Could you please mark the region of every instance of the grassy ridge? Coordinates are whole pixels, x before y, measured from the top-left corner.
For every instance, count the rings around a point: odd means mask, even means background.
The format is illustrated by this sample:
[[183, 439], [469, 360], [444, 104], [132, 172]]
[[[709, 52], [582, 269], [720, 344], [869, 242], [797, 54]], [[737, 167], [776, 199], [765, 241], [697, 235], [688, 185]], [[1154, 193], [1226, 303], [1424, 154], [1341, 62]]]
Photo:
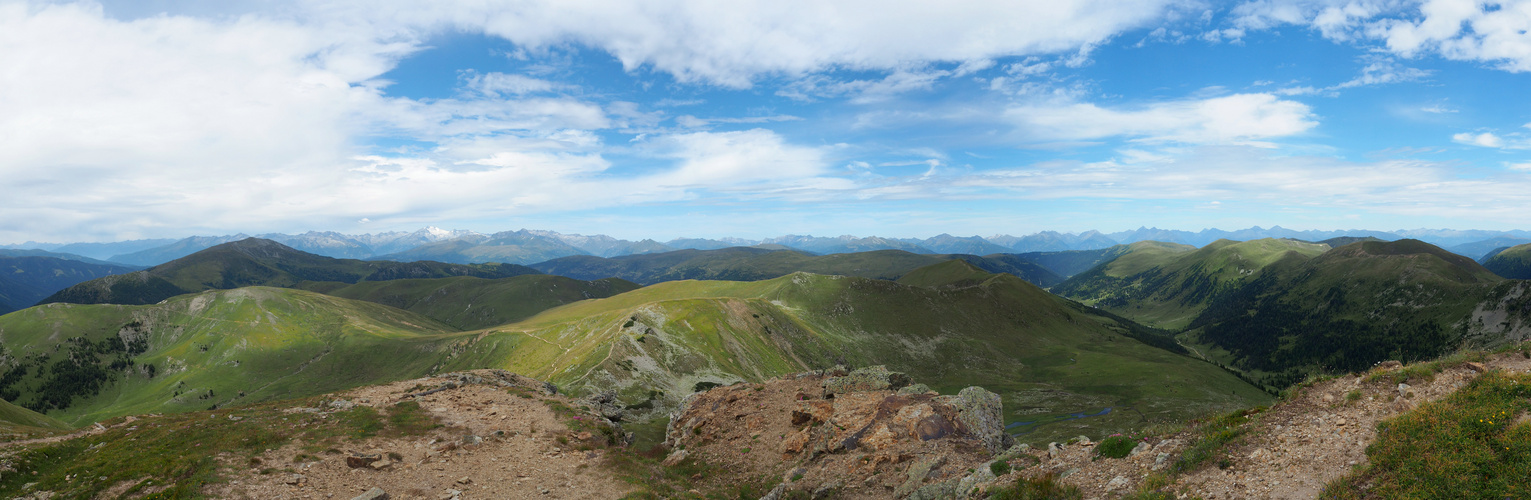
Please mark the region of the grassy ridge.
[[434, 262], [381, 262], [331, 258], [302, 252], [269, 240], [251, 238], [216, 246], [144, 271], [106, 277], [77, 284], [48, 297], [42, 303], [111, 304], [153, 304], [173, 296], [213, 289], [232, 289], [249, 286], [295, 287], [304, 282], [338, 282], [383, 281], [400, 279], [463, 276], [498, 278], [537, 273], [523, 266], [500, 264], [463, 265]]
[[1183, 328], [1199, 315], [1216, 296], [1237, 288], [1267, 267], [1285, 260], [1306, 260], [1329, 250], [1326, 245], [1279, 239], [1262, 239], [1245, 242], [1219, 240], [1200, 249], [1182, 245], [1153, 242], [1141, 242], [1131, 245], [1129, 252], [1106, 264], [1071, 278], [1052, 289], [1056, 293], [1098, 306], [1152, 326], [1171, 329]]
[[[463, 332], [418, 314], [381, 305], [297, 290], [259, 287], [185, 295], [151, 306], [52, 304], [0, 317], [0, 335], [14, 361], [5, 367], [11, 399], [76, 424], [118, 415], [194, 410], [319, 393], [455, 369], [502, 368], [552, 381], [578, 393], [614, 390], [633, 409], [671, 405], [703, 383], [730, 383], [831, 366], [885, 364], [947, 392], [978, 384], [1003, 393], [1010, 419], [1035, 439], [1129, 431], [1155, 421], [1172, 420], [1265, 402], [1267, 395], [1213, 366], [1136, 340], [1170, 342], [1165, 336], [1052, 295], [1014, 276], [986, 274], [962, 262], [947, 262], [913, 275], [928, 286], [911, 286], [883, 280], [801, 273], [755, 282], [677, 281], [555, 307], [517, 323]], [[462, 279], [371, 284], [354, 290], [361, 293], [429, 298], [456, 284], [481, 282]], [[456, 298], [420, 310], [444, 314], [468, 299], [496, 294], [493, 287], [446, 292]], [[569, 285], [560, 278], [522, 278], [529, 283]], [[1072, 413], [1098, 414], [1108, 407], [1114, 411], [1082, 419], [1069, 418]]]
[[182, 296], [159, 305], [137, 306], [50, 304], [0, 317], [0, 332], [10, 359], [0, 388], [11, 401], [75, 424], [121, 415], [192, 410], [323, 393], [361, 385], [424, 375], [451, 351], [451, 328], [423, 316], [375, 304], [295, 290], [255, 287]]
[[639, 288], [637, 284], [614, 278], [591, 281], [582, 281], [564, 277], [538, 274], [489, 280], [475, 277], [460, 277], [363, 282], [352, 285], [332, 283], [307, 283], [300, 287], [330, 295], [382, 304], [424, 315], [461, 330], [474, 330], [520, 321], [546, 309], [586, 299], [607, 297]]
[[1499, 276], [1511, 279], [1531, 279], [1531, 244], [1524, 244], [1496, 251], [1493, 255], [1483, 261], [1484, 267]]
[[[1361, 242], [1334, 249], [1308, 261], [1272, 267], [1236, 291], [1219, 296], [1190, 327], [1188, 339], [1225, 351], [1225, 363], [1261, 373], [1260, 378], [1273, 387], [1289, 386], [1310, 373], [1356, 371], [1388, 358], [1409, 361], [1436, 358], [1460, 347], [1470, 331], [1467, 320], [1479, 304], [1490, 298], [1502, 280], [1471, 260], [1416, 240], [1402, 240], [1394, 242]], [[1488, 338], [1505, 335], [1484, 333], [1480, 337]]]
[[901, 250], [885, 250], [816, 256], [790, 250], [772, 250], [749, 247], [734, 247], [717, 250], [683, 250], [663, 253], [605, 258], [589, 256], [571, 256], [531, 265], [542, 272], [586, 280], [615, 277], [646, 285], [669, 281], [694, 280], [754, 281], [771, 279], [797, 272], [885, 279], [895, 279], [918, 268], [955, 259], [965, 260], [991, 272], [1007, 272], [1041, 285], [1046, 286], [1061, 280], [1057, 275], [1031, 262], [1002, 255], [983, 257], [968, 255], [929, 255], [912, 253]]
[[[978, 384], [1002, 393], [1010, 422], [1027, 423], [1015, 429], [1039, 440], [1087, 432], [1092, 434], [1128, 431], [1153, 421], [1176, 420], [1204, 413], [1263, 403], [1269, 396], [1212, 365], [1148, 346], [1132, 338], [1128, 326], [1073, 304], [1009, 275], [991, 275], [980, 284], [957, 288], [912, 287], [884, 280], [799, 274], [757, 282], [668, 282], [605, 299], [585, 301], [556, 308], [517, 324], [492, 329], [450, 363], [453, 368], [486, 365], [526, 373], [585, 391], [618, 389], [625, 404], [638, 406], [688, 393], [699, 383], [729, 383], [842, 364], [885, 364], [948, 392]], [[1099, 413], [1108, 406], [1117, 410], [1097, 417], [1070, 419], [1072, 413]]]

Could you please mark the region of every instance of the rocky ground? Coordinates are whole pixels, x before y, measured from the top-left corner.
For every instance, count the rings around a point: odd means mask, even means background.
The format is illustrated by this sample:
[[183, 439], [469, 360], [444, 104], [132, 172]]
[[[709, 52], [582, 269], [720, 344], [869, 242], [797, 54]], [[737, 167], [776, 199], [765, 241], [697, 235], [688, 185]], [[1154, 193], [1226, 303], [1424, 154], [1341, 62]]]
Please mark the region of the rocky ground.
[[722, 480], [738, 480], [742, 478], [783, 479], [771, 499], [791, 493], [814, 498], [932, 498], [973, 493], [994, 481], [986, 463], [1011, 445], [1004, 431], [999, 395], [973, 386], [954, 396], [940, 396], [921, 384], [909, 385], [908, 377], [876, 367], [848, 372], [805, 373], [756, 384], [737, 384], [690, 396], [667, 430], [666, 444], [674, 451], [668, 460], [697, 459], [730, 472]]
[[[345, 449], [314, 451], [297, 444], [266, 452], [249, 463], [231, 464], [237, 472], [212, 495], [225, 498], [276, 499], [380, 498], [379, 492], [393, 499], [548, 498], [583, 499], [617, 499], [633, 488], [599, 467], [605, 446], [580, 446], [603, 438], [588, 432], [573, 432], [549, 406], [550, 401], [576, 406], [576, 401], [542, 392], [542, 383], [500, 372], [483, 370], [464, 375], [419, 379], [362, 388], [337, 395], [330, 408], [364, 405], [382, 408], [404, 400], [415, 400], [444, 426], [425, 435], [402, 438], [374, 438], [348, 443]], [[437, 392], [414, 397], [426, 388], [446, 388]], [[324, 411], [301, 407], [293, 411]]]
[[[1315, 499], [1325, 485], [1366, 462], [1365, 448], [1375, 437], [1375, 424], [1452, 393], [1485, 370], [1500, 369], [1520, 373], [1531, 370], [1531, 359], [1513, 353], [1492, 356], [1480, 363], [1462, 363], [1448, 367], [1429, 380], [1414, 379], [1402, 385], [1383, 375], [1402, 369], [1396, 362], [1385, 363], [1366, 374], [1345, 376], [1315, 383], [1264, 412], [1251, 415], [1245, 434], [1220, 452], [1219, 457], [1190, 473], [1180, 475], [1165, 489], [1208, 499]], [[1152, 473], [1165, 471], [1197, 437], [1194, 429], [1170, 436], [1150, 439], [1135, 454], [1123, 459], [1095, 459], [1094, 444], [1088, 442], [1063, 445], [1052, 451], [1034, 450], [1028, 453], [1038, 459], [1039, 465], [1020, 473], [1030, 475], [1049, 473], [1061, 475], [1063, 482], [1080, 487], [1086, 498], [1110, 498], [1136, 490]]]
[[[1040, 449], [1012, 445], [1004, 431], [998, 395], [976, 387], [945, 397], [881, 367], [796, 374], [760, 383], [721, 387], [689, 396], [666, 429], [667, 466], [690, 476], [688, 486], [666, 490], [682, 497], [702, 497], [702, 491], [754, 491], [768, 498], [980, 498], [1023, 477], [1053, 476], [1080, 489], [1085, 498], [1113, 499], [1146, 488], [1205, 499], [1316, 498], [1326, 484], [1365, 464], [1365, 448], [1374, 438], [1377, 423], [1448, 395], [1490, 370], [1531, 372], [1531, 360], [1517, 352], [1470, 362], [1445, 362], [1440, 372], [1399, 383], [1403, 369], [1417, 375], [1431, 372], [1387, 362], [1367, 373], [1324, 380], [1299, 389], [1270, 409], [1222, 420], [1240, 433], [1189, 471], [1172, 471], [1175, 465], [1198, 441], [1209, 424], [1191, 425], [1182, 431], [1143, 439], [1127, 458], [1100, 458], [1095, 440], [1085, 437]], [[496, 370], [478, 370], [361, 388], [331, 396], [317, 405], [282, 410], [336, 418], [357, 405], [383, 409], [412, 400], [435, 426], [421, 433], [376, 436], [332, 445], [298, 442], [254, 456], [223, 454], [226, 479], [204, 492], [213, 498], [320, 499], [622, 498], [638, 488], [619, 478], [611, 457], [636, 455], [619, 447], [626, 436], [606, 419], [615, 415], [600, 399], [572, 399], [541, 382]], [[46, 444], [136, 423], [129, 417], [110, 426], [11, 445]], [[739, 488], [746, 484], [762, 485], [760, 491]]]

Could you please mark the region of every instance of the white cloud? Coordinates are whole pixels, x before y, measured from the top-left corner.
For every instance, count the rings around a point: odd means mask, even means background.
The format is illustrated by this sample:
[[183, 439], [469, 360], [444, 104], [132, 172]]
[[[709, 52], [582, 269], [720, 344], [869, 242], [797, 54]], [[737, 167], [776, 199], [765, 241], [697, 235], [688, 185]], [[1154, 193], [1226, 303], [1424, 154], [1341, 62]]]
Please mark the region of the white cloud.
[[492, 72], [487, 74], [469, 73], [467, 87], [482, 94], [492, 96], [509, 96], [552, 91], [563, 86], [554, 82], [521, 75]]
[[747, 87], [762, 74], [803, 75], [833, 68], [893, 70], [913, 62], [973, 62], [1015, 55], [1066, 53], [1108, 40], [1122, 31], [1158, 22], [1181, 7], [1178, 0], [1030, 0], [1022, 2], [982, 1], [933, 3], [910, 0], [824, 2], [808, 0], [751, 0], [721, 3], [668, 0], [640, 2], [496, 2], [466, 1], [432, 2], [330, 1], [309, 9], [330, 18], [364, 20], [384, 26], [423, 27], [444, 26], [488, 33], [532, 50], [574, 43], [595, 47], [613, 54], [629, 71], [645, 66], [674, 75], [683, 82], [703, 81], [734, 87]]
[[1519, 163], [1508, 163], [1505, 165], [1507, 169], [1518, 171], [1527, 172], [1531, 172], [1531, 162], [1523, 162]]
[[777, 115], [742, 117], [708, 118], [699, 118], [689, 115], [682, 115], [675, 118], [676, 123], [682, 127], [689, 128], [702, 128], [711, 126], [715, 124], [756, 124], [789, 121], [799, 121], [803, 118], [789, 115]]
[[1105, 108], [1095, 104], [1074, 102], [1029, 104], [1009, 108], [1004, 116], [1017, 125], [1026, 138], [1038, 141], [1078, 141], [1121, 137], [1143, 142], [1178, 142], [1204, 144], [1221, 143], [1244, 143], [1291, 136], [1305, 132], [1318, 124], [1309, 107], [1302, 103], [1280, 99], [1271, 94], [1258, 93], [1154, 103], [1134, 108]]
[[1506, 134], [1497, 134], [1490, 132], [1481, 132], [1479, 133], [1457, 133], [1452, 136], [1452, 140], [1457, 143], [1476, 146], [1512, 150], [1520, 150], [1531, 149], [1531, 137], [1521, 132], [1513, 132]]
[[1452, 136], [1453, 141], [1458, 143], [1485, 147], [1496, 148], [1503, 147], [1505, 143], [1502, 138], [1492, 133], [1485, 132], [1480, 134], [1464, 133], [1459, 133]]
[[1284, 24], [1306, 25], [1337, 41], [1364, 40], [1381, 42], [1387, 51], [1406, 58], [1433, 52], [1447, 59], [1496, 63], [1502, 69], [1515, 72], [1531, 71], [1531, 38], [1524, 34], [1531, 29], [1531, 2], [1517, 1], [1429, 0], [1306, 0], [1287, 1], [1257, 0], [1243, 3], [1232, 10], [1235, 25], [1251, 29], [1268, 29]]
[[1433, 114], [1441, 114], [1458, 113], [1459, 110], [1439, 104], [1434, 104], [1426, 107], [1420, 108], [1420, 111]]

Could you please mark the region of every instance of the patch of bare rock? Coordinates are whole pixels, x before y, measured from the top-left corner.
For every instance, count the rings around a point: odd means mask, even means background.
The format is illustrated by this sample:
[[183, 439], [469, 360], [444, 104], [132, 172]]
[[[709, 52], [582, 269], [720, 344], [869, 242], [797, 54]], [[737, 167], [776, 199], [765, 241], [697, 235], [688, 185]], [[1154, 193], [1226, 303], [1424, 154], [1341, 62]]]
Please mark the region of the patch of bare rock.
[[[1210, 499], [1316, 499], [1326, 484], [1367, 463], [1365, 449], [1376, 437], [1376, 424], [1451, 394], [1485, 371], [1499, 369], [1517, 372], [1531, 371], [1531, 361], [1517, 354], [1493, 356], [1481, 363], [1461, 363], [1447, 368], [1428, 380], [1416, 379], [1400, 384], [1387, 377], [1369, 377], [1403, 368], [1396, 362], [1383, 363], [1369, 373], [1339, 377], [1308, 386], [1264, 412], [1252, 414], [1243, 436], [1235, 440], [1195, 470], [1172, 477], [1173, 483], [1159, 490]], [[1063, 482], [1079, 487], [1087, 498], [1112, 498], [1133, 492], [1152, 474], [1166, 471], [1198, 437], [1194, 428], [1174, 435], [1148, 439], [1124, 459], [1096, 458], [1094, 444], [1086, 440], [1027, 452], [1040, 463], [1019, 473], [1032, 476], [1048, 473], [1061, 477]]]
[[988, 464], [1011, 447], [1011, 438], [1004, 430], [999, 395], [974, 386], [953, 395], [941, 396], [921, 384], [910, 385], [908, 377], [877, 366], [850, 372], [838, 370], [793, 375], [756, 384], [739, 384], [690, 395], [672, 417], [665, 436], [672, 464], [690, 457], [728, 471], [727, 477], [782, 478], [782, 482], [765, 499], [806, 496], [813, 498], [959, 498], [978, 494], [996, 482]]
[[[553, 401], [578, 409], [580, 401], [554, 394], [551, 385], [498, 370], [479, 370], [361, 388], [338, 395], [323, 408], [298, 408], [293, 411], [331, 412], [361, 405], [383, 408], [412, 399], [444, 425], [421, 436], [371, 438], [347, 442], [339, 449], [313, 450], [309, 443], [297, 443], [267, 452], [250, 461], [229, 464], [235, 472], [213, 495], [221, 498], [262, 499], [423, 499], [442, 500], [482, 498], [595, 499], [620, 498], [633, 488], [598, 467], [605, 451], [603, 446], [585, 446], [594, 450], [577, 450], [581, 445], [606, 438], [586, 432], [572, 432], [548, 405]], [[600, 419], [593, 414], [581, 418]]]

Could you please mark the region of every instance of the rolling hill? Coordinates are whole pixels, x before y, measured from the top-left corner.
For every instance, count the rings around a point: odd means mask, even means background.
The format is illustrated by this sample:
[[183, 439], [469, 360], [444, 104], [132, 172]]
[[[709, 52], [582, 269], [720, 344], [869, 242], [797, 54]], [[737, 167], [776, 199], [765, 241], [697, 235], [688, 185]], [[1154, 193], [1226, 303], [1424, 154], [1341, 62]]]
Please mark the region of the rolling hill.
[[717, 250], [682, 250], [664, 253], [603, 258], [588, 256], [571, 256], [534, 264], [533, 268], [546, 273], [586, 280], [615, 277], [646, 285], [675, 280], [710, 280], [755, 281], [775, 278], [797, 272], [885, 279], [895, 279], [917, 268], [954, 259], [966, 260], [989, 272], [1006, 272], [1043, 286], [1061, 281], [1060, 277], [1031, 262], [1004, 255], [981, 257], [970, 255], [924, 255], [898, 250], [890, 250], [822, 255], [808, 255], [794, 250], [773, 250], [751, 247], [734, 247]]
[[[670, 281], [608, 298], [583, 301], [552, 309], [521, 322], [488, 329], [447, 365], [453, 369], [486, 365], [524, 373], [585, 392], [615, 390], [625, 406], [668, 408], [696, 388], [843, 364], [854, 366], [883, 364], [948, 391], [975, 384], [1002, 393], [1010, 422], [1042, 442], [1087, 428], [1094, 432], [1121, 432], [1155, 421], [1182, 419], [1201, 412], [1269, 400], [1267, 395], [1219, 368], [1170, 350], [1180, 348], [1167, 336], [1058, 297], [1010, 275], [985, 273], [964, 262], [944, 262], [908, 274], [919, 286], [865, 278], [797, 273], [760, 282]], [[1082, 412], [1098, 416], [1079, 421], [1071, 415]]]
[[[184, 294], [154, 305], [48, 304], [0, 317], [0, 338], [5, 338], [0, 396], [73, 424], [126, 414], [181, 411], [316, 394], [356, 385], [411, 378], [433, 372], [472, 368], [503, 368], [552, 381], [580, 395], [613, 390], [635, 414], [672, 407], [694, 388], [834, 366], [885, 364], [949, 392], [977, 383], [1003, 393], [1014, 430], [1040, 440], [1088, 432], [1114, 432], [1268, 401], [1269, 396], [1213, 365], [1185, 356], [1168, 336], [1055, 296], [1008, 274], [988, 274], [965, 262], [945, 262], [909, 274], [921, 287], [874, 279], [801, 273], [755, 282], [677, 281], [562, 305], [514, 323], [465, 332], [412, 311], [294, 289], [255, 287]], [[364, 284], [347, 292], [382, 302], [402, 296], [401, 305], [465, 324], [495, 320], [452, 313], [466, 303], [499, 294], [495, 281], [535, 283], [507, 293], [522, 294], [533, 288], [573, 285], [557, 277], [520, 277], [503, 280], [446, 279]], [[629, 286], [611, 280], [612, 291]]]
[[421, 376], [450, 355], [453, 329], [423, 316], [376, 304], [290, 289], [252, 287], [233, 290], [216, 290], [176, 297], [160, 304], [139, 306], [50, 304], [0, 316], [0, 329], [4, 338], [4, 375], [0, 377], [0, 397], [75, 425], [119, 415], [184, 411], [317, 394], [374, 382]]
[[1310, 373], [1356, 371], [1387, 359], [1409, 361], [1433, 358], [1465, 346], [1487, 347], [1526, 338], [1525, 311], [1512, 305], [1526, 293], [1522, 283], [1506, 282], [1472, 260], [1414, 239], [1389, 242], [1365, 241], [1339, 247], [1305, 261], [1286, 259], [1251, 278], [1236, 290], [1218, 295], [1189, 326], [1184, 340], [1199, 346], [1210, 357], [1259, 374], [1254, 377], [1278, 388], [1296, 382]]
[[45, 299], [44, 303], [63, 302], [82, 304], [110, 303], [117, 304], [152, 304], [173, 296], [212, 289], [232, 289], [247, 286], [293, 287], [305, 282], [338, 282], [351, 283], [412, 278], [431, 278], [457, 276], [496, 278], [537, 273], [532, 269], [521, 266], [500, 264], [478, 265], [447, 264], [436, 262], [384, 262], [337, 259], [305, 253], [269, 240], [249, 238], [244, 240], [222, 244], [146, 270], [87, 281], [60, 291]]
[[1144, 324], [1169, 329], [1184, 328], [1220, 294], [1233, 290], [1268, 266], [1288, 260], [1302, 261], [1317, 256], [1330, 248], [1326, 245], [1281, 239], [1262, 239], [1244, 242], [1219, 240], [1199, 249], [1181, 245], [1152, 242], [1140, 242], [1129, 245], [1129, 251], [1106, 264], [1072, 277], [1052, 288], [1053, 292], [1126, 316]]
[[1490, 253], [1482, 263], [1485, 268], [1497, 275], [1504, 278], [1524, 280], [1531, 279], [1531, 244], [1520, 244], [1520, 245], [1497, 249]]
[[340, 297], [377, 303], [417, 313], [462, 330], [479, 329], [521, 321], [544, 310], [581, 300], [606, 297], [638, 289], [639, 285], [615, 277], [588, 282], [560, 276], [537, 274], [494, 279], [463, 276], [429, 279], [406, 279], [386, 281], [366, 281], [349, 285], [335, 282], [309, 283], [302, 288]]

